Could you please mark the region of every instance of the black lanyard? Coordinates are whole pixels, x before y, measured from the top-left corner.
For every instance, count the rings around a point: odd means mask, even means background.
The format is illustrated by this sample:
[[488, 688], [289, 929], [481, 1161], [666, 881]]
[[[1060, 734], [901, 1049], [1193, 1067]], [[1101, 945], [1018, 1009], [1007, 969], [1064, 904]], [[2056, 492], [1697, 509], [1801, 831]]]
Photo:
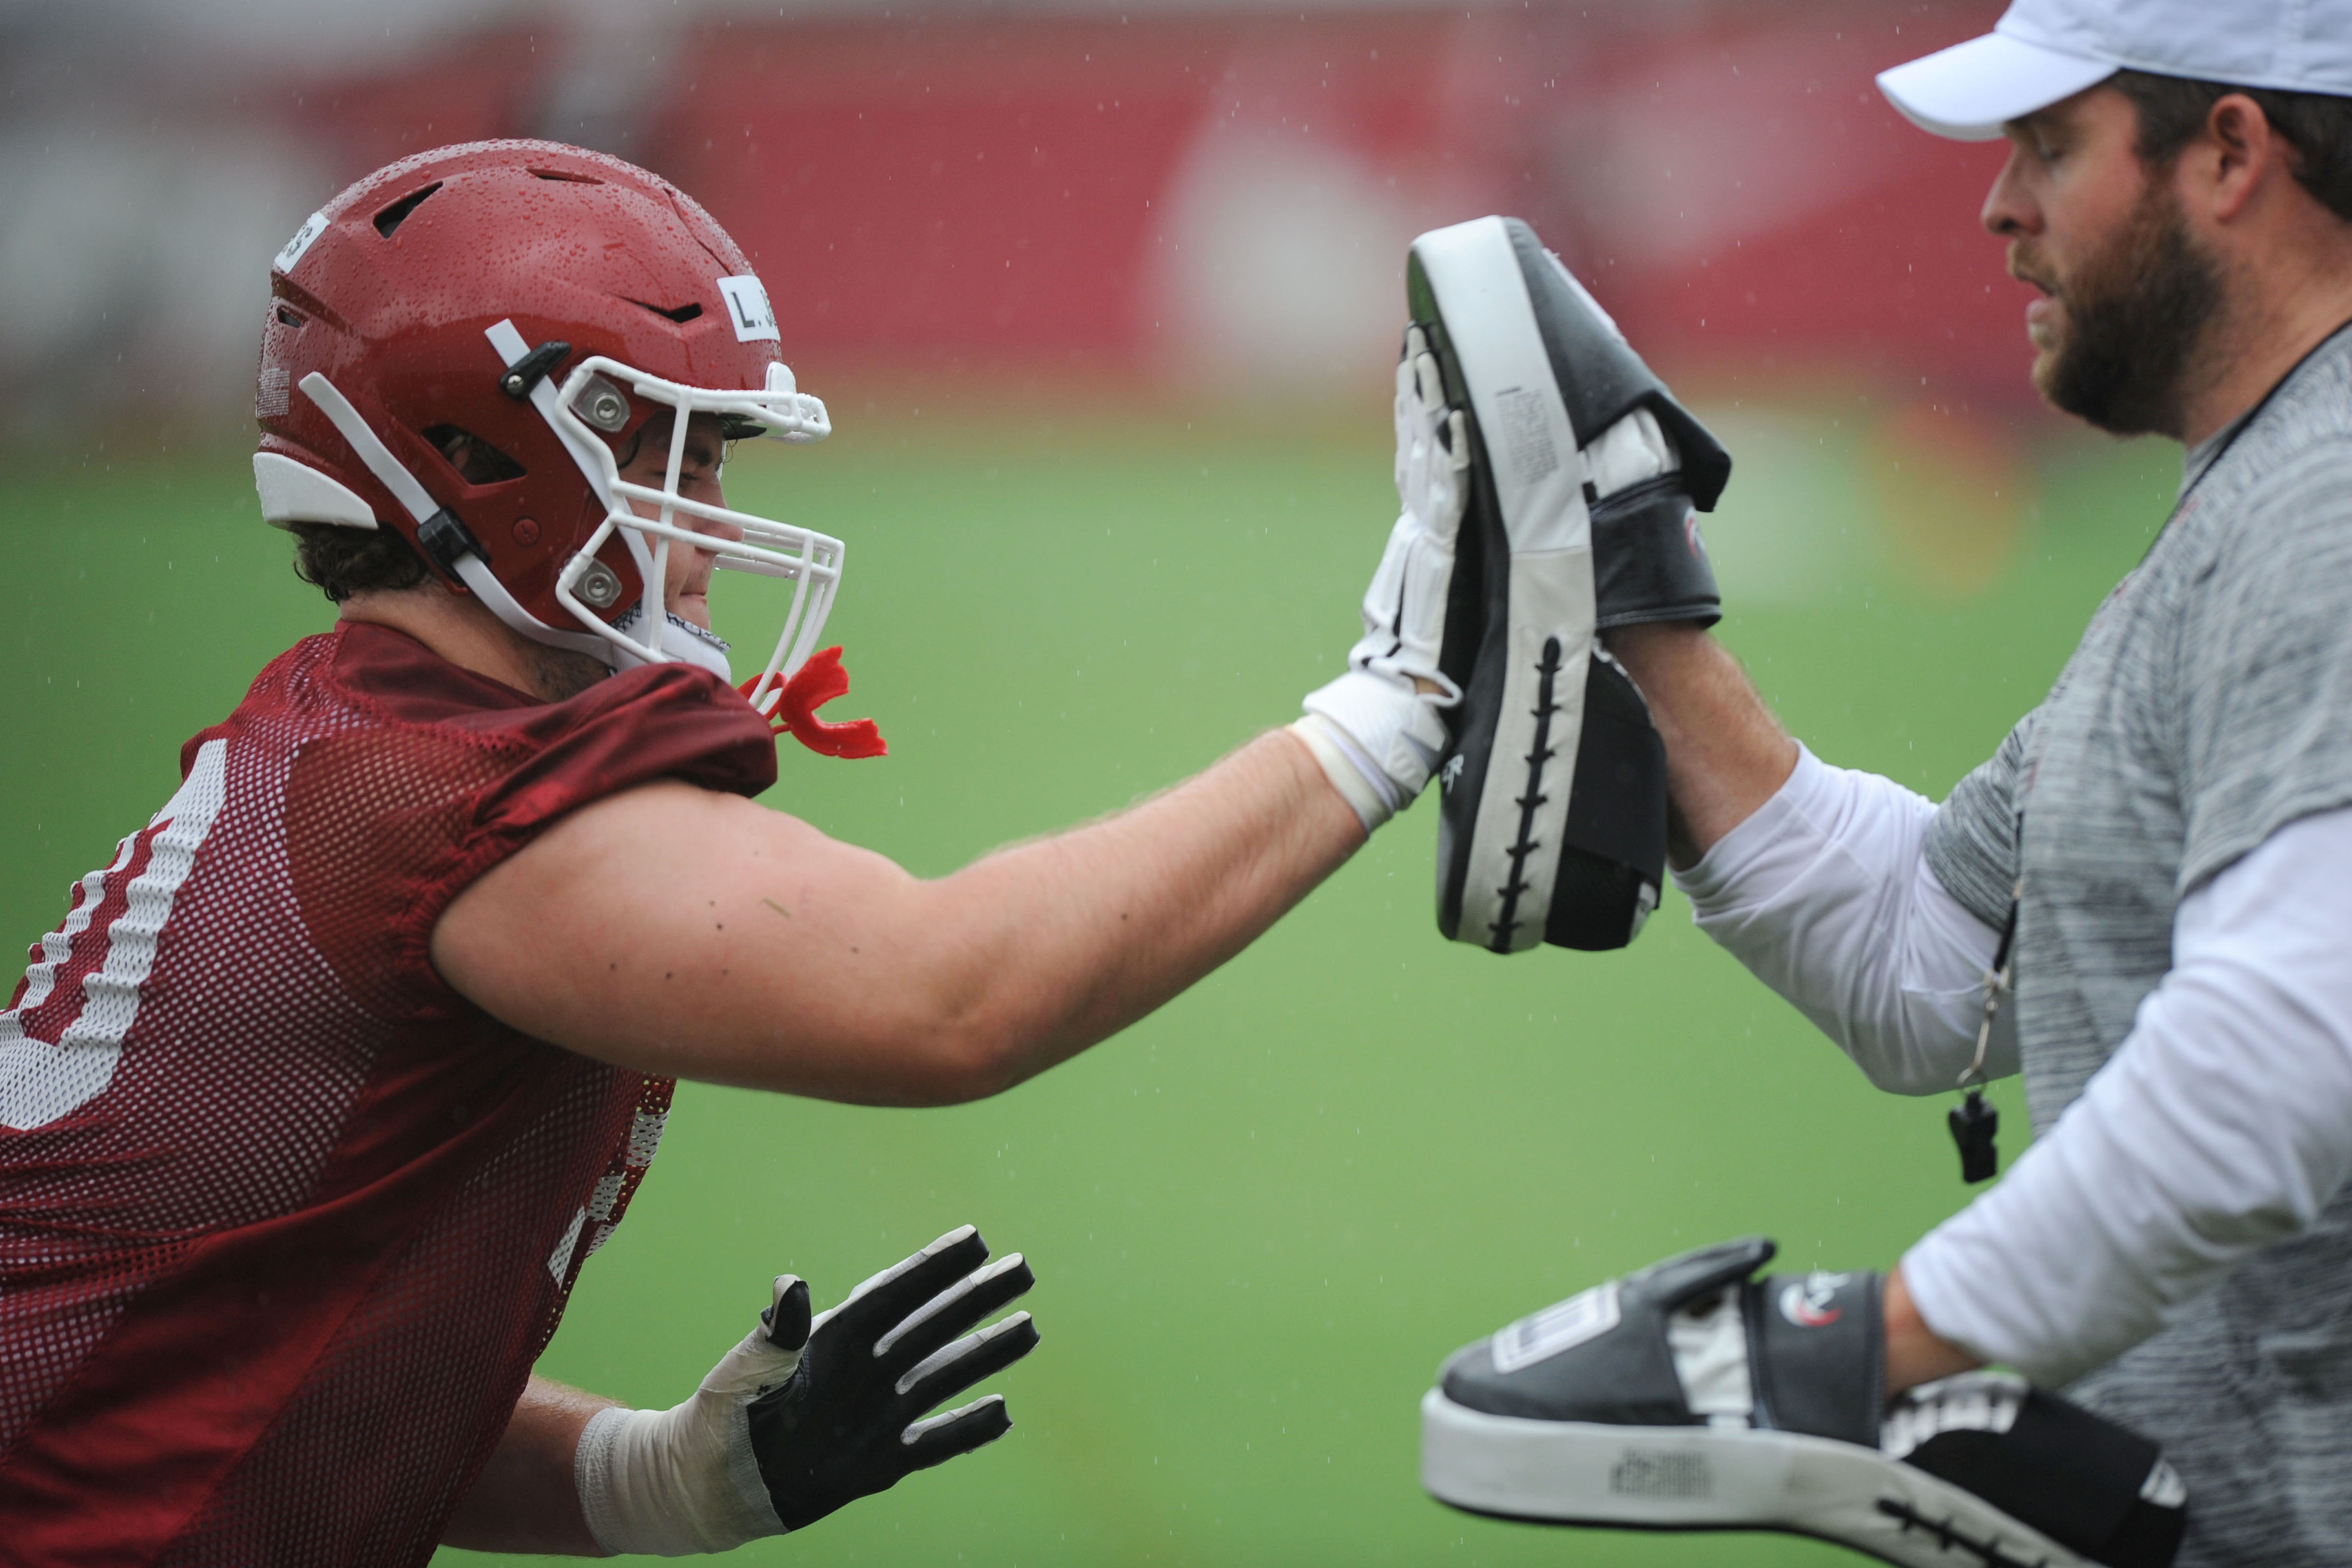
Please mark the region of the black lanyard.
[[1984, 1064], [2000, 998], [2010, 991], [2013, 962], [2012, 951], [2021, 900], [2021, 877], [2012, 891], [2012, 900], [1997, 948], [1983, 980], [1984, 994], [1979, 1029], [1973, 1061], [1960, 1076], [1958, 1085], [1965, 1090], [1963, 1101], [1948, 1111], [1948, 1124], [1959, 1152], [1963, 1183], [1972, 1184], [1990, 1179], [1998, 1171], [1998, 1111], [1983, 1100]]

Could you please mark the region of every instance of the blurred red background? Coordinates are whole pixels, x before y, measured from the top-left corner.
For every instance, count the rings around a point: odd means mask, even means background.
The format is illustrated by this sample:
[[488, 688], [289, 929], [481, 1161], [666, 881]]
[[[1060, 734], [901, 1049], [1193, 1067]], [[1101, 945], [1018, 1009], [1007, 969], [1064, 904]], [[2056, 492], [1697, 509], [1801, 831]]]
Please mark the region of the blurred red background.
[[[245, 289], [258, 313], [264, 258], [333, 187], [410, 150], [482, 136], [539, 133], [606, 147], [668, 174], [709, 206], [755, 258], [799, 362], [919, 373], [955, 364], [1295, 391], [1358, 385], [1392, 350], [1404, 243], [1419, 229], [1496, 210], [1528, 216], [1651, 355], [1680, 374], [1872, 380], [1982, 404], [2025, 398], [2022, 299], [1975, 216], [2000, 149], [1941, 142], [1903, 123], [1874, 89], [1874, 72], [1986, 27], [1993, 4], [1779, 3], [1062, 14], [758, 16], [717, 1], [626, 21], [614, 7], [509, 7], [489, 21], [424, 29], [395, 51], [215, 52], [204, 70], [172, 69], [168, 38], [143, 52], [151, 135], [278, 147], [278, 184], [237, 209], [284, 206], [278, 227], [213, 242], [252, 251]], [[9, 264], [0, 240], [0, 365], [11, 358]], [[49, 304], [31, 358], [68, 356]], [[216, 333], [225, 360], [249, 323]]]

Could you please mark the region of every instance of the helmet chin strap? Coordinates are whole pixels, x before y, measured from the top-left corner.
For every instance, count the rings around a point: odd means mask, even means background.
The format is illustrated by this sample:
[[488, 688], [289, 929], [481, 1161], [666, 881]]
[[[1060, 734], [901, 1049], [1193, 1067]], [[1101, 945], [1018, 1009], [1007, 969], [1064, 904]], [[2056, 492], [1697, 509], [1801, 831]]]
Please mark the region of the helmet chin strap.
[[[587, 635], [561, 632], [540, 622], [517, 603], [478, 555], [468, 553], [459, 558], [455, 567], [463, 583], [510, 627], [538, 643], [591, 655], [615, 671], [639, 667], [647, 662], [613, 641]], [[694, 664], [733, 684], [729, 642], [674, 614], [668, 614], [656, 646], [672, 659]], [[647, 641], [635, 630], [644, 618], [643, 600], [614, 621], [614, 630], [641, 642]]]
[[479, 555], [469, 552], [457, 558], [452, 568], [466, 586], [509, 628], [539, 644], [591, 656], [614, 669], [624, 668], [616, 657], [620, 651], [608, 640], [585, 634], [567, 633], [550, 626], [527, 612], [508, 592]]
[[[690, 663], [706, 669], [732, 684], [731, 665], [728, 656], [732, 646], [714, 634], [673, 614], [667, 614], [656, 646], [674, 659]], [[637, 631], [645, 615], [643, 600], [614, 621], [614, 629], [641, 642], [646, 640]], [[642, 663], [614, 645], [605, 645], [616, 658], [615, 667]]]

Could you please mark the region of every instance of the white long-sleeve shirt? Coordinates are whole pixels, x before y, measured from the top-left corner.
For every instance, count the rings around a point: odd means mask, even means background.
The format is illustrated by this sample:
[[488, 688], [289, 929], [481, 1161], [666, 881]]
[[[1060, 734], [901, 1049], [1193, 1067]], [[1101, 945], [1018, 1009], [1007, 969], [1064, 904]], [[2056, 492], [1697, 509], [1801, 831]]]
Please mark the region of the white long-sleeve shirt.
[[[2046, 1383], [2066, 1383], [2146, 1338], [2252, 1252], [2305, 1228], [2352, 1173], [2352, 808], [2320, 812], [2291, 822], [2180, 901], [2174, 922], [2172, 970], [2139, 1006], [2130, 1035], [2082, 1095], [1991, 1189], [1911, 1248], [1902, 1264], [1923, 1321], [1940, 1336]], [[1952, 1089], [1975, 1053], [1984, 977], [1999, 937], [1942, 889], [1923, 858], [1931, 803], [1882, 777], [1828, 766], [1806, 752], [1783, 789], [1677, 878], [1705, 931], [1830, 1035], [1880, 1088], [1920, 1095]], [[2018, 1071], [2014, 1027], [1996, 1026], [1984, 1066], [1989, 1077]]]

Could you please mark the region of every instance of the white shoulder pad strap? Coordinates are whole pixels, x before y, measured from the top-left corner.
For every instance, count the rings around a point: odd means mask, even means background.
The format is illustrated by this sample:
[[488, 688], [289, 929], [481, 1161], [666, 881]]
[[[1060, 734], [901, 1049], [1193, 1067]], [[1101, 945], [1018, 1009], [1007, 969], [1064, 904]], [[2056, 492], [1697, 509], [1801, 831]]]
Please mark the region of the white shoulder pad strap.
[[298, 522], [325, 523], [373, 531], [379, 526], [366, 502], [348, 487], [321, 471], [278, 453], [257, 452], [253, 459], [255, 480], [264, 521], [281, 529]]

